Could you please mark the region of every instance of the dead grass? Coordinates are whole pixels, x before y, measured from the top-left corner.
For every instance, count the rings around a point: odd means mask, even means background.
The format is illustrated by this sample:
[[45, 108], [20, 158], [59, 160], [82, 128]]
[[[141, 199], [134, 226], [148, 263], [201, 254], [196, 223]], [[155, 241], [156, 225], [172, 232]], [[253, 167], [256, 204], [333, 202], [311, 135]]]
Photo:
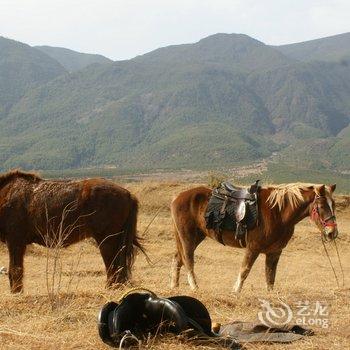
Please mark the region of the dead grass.
[[[168, 183], [144, 182], [126, 185], [141, 201], [139, 224], [139, 231], [143, 232], [158, 209], [162, 208], [144, 238], [150, 256], [155, 266], [148, 265], [144, 257], [140, 254], [136, 261], [133, 280], [133, 286], [142, 286], [153, 290], [160, 295], [185, 294], [194, 296], [203, 301], [210, 311], [213, 321], [224, 323], [234, 320], [257, 321], [257, 314], [260, 309], [259, 297], [274, 302], [281, 300], [291, 305], [299, 301], [326, 302], [329, 306], [329, 317], [330, 327], [326, 329], [315, 327], [316, 335], [305, 340], [287, 345], [268, 345], [260, 344], [250, 345], [248, 349], [349, 349], [350, 339], [350, 275], [350, 209], [345, 205], [341, 205], [338, 221], [342, 239], [338, 242], [345, 272], [345, 287], [338, 291], [320, 241], [318, 232], [307, 219], [297, 226], [296, 233], [282, 255], [279, 267], [275, 291], [268, 293], [265, 289], [263, 256], [259, 257], [240, 295], [235, 295], [231, 293], [233, 283], [237, 275], [244, 250], [228, 248], [207, 239], [198, 249], [196, 256], [196, 271], [200, 288], [198, 292], [192, 293], [187, 284], [184, 271], [181, 276], [181, 288], [176, 291], [169, 291], [170, 267], [174, 245], [172, 238], [172, 228], [169, 212], [169, 203], [175, 194], [194, 185], [186, 183]], [[45, 248], [36, 246], [29, 247], [25, 260], [25, 292], [21, 295], [10, 295], [7, 276], [0, 274], [0, 349], [108, 349], [98, 338], [96, 319], [100, 307], [108, 300], [117, 300], [127, 288], [110, 292], [104, 289], [105, 277], [102, 260], [96, 246], [89, 241], [85, 241], [62, 251], [61, 258], [64, 264], [62, 274], [62, 287], [60, 293], [60, 307], [52, 310], [46, 289], [45, 269], [46, 257]], [[150, 349], [209, 349], [209, 345], [196, 346], [185, 343], [177, 337], [151, 340], [144, 347]], [[0, 244], [0, 267], [8, 264], [7, 250]], [[79, 266], [72, 272], [69, 266], [80, 256]], [[65, 287], [72, 278], [76, 287], [66, 291]], [[331, 254], [335, 262], [335, 253], [331, 248]]]

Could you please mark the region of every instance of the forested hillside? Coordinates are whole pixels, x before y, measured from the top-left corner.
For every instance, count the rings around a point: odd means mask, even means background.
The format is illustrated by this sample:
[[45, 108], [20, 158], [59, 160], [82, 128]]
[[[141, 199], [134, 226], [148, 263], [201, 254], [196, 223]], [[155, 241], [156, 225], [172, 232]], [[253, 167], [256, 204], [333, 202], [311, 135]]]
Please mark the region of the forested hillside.
[[[316, 58], [301, 59], [301, 50], [297, 47], [298, 57], [291, 48], [269, 46], [245, 35], [237, 34], [215, 34], [196, 43], [165, 47], [127, 61], [90, 65], [80, 70], [64, 67], [75, 72], [66, 73], [60, 64], [61, 73], [36, 88], [31, 88], [12, 105], [0, 119], [1, 163], [3, 168], [18, 166], [26, 168], [55, 169], [96, 166], [113, 166], [137, 169], [196, 167], [209, 168], [266, 158], [276, 151], [284, 161], [300, 166], [344, 170], [349, 168], [350, 68], [343, 60], [337, 61], [324, 54], [324, 59]], [[332, 57], [342, 57], [345, 51], [343, 43], [338, 48], [332, 43]], [[349, 34], [344, 34], [344, 43]]]
[[16, 103], [24, 94], [29, 89], [41, 85], [66, 72], [63, 66], [45, 54], [25, 44], [8, 39], [0, 36], [0, 117], [5, 115], [10, 109], [12, 105]]

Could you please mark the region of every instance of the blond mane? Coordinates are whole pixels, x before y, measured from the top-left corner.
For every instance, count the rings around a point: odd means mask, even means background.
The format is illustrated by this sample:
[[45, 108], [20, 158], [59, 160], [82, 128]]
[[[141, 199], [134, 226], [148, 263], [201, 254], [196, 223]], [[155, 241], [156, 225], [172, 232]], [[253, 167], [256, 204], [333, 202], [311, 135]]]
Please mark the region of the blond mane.
[[[291, 183], [289, 184], [281, 184], [273, 186], [273, 189], [268, 198], [267, 201], [271, 208], [278, 206], [279, 210], [283, 208], [286, 203], [290, 204], [292, 208], [295, 208], [301, 204], [304, 200], [302, 193], [303, 190], [308, 190], [311, 186], [315, 193], [319, 195], [318, 188], [321, 184], [297, 183]], [[328, 188], [326, 186], [326, 191], [329, 192]]]

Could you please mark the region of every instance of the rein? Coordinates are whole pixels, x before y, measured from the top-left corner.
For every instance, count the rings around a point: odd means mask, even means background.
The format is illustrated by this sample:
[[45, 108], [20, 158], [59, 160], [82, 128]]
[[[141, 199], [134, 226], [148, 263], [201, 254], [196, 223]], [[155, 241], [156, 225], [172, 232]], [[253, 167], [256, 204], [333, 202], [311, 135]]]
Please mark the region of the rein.
[[337, 243], [336, 245], [336, 241], [334, 241], [334, 245], [336, 250], [337, 256], [341, 271], [342, 275], [342, 287], [344, 287], [345, 283], [344, 271], [343, 268], [339, 253]]
[[[330, 256], [326, 247], [325, 241], [322, 236], [321, 240], [327, 257], [331, 267], [337, 284], [337, 287], [340, 288], [339, 280], [334, 267], [331, 260]], [[342, 278], [342, 288], [345, 285], [344, 272], [338, 249], [338, 247], [335, 240], [334, 239], [334, 244], [337, 255], [337, 257], [339, 264], [341, 272]]]
[[338, 289], [340, 287], [338, 278], [334, 267], [328, 251], [325, 244], [325, 239], [324, 241], [323, 236], [321, 239], [323, 246], [325, 252], [331, 267], [337, 284]]
[[[335, 215], [332, 215], [324, 219], [321, 218], [316, 200], [322, 196], [315, 196], [314, 202], [313, 203], [313, 207], [310, 215], [311, 219], [315, 222], [319, 220], [323, 227], [321, 239], [323, 247], [334, 275], [337, 285], [338, 288], [340, 288], [339, 280], [334, 267], [328, 251], [325, 242], [326, 244], [326, 235], [325, 228], [328, 227], [336, 227], [337, 225], [336, 221], [328, 222], [331, 220], [335, 220]], [[339, 264], [342, 276], [342, 287], [344, 287], [344, 273], [337, 245], [335, 239], [333, 240], [336, 251]]]

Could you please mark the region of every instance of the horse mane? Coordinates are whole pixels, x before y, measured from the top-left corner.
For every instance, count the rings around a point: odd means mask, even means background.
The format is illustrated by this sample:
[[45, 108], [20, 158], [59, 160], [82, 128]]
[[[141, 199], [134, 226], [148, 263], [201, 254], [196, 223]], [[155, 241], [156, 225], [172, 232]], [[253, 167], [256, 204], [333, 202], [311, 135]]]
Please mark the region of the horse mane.
[[16, 170], [12, 170], [4, 174], [0, 175], [0, 186], [7, 182], [17, 178], [22, 178], [31, 182], [36, 182], [43, 179], [37, 174], [28, 172], [25, 172], [18, 169], [14, 169]]
[[[291, 183], [287, 184], [281, 184], [273, 186], [272, 191], [267, 199], [267, 203], [269, 204], [271, 208], [278, 206], [280, 211], [288, 201], [292, 208], [295, 208], [303, 202], [304, 200], [302, 193], [303, 190], [310, 190], [310, 186], [316, 194], [319, 194], [318, 189], [319, 185], [307, 183]], [[328, 191], [327, 187], [325, 191]]]

